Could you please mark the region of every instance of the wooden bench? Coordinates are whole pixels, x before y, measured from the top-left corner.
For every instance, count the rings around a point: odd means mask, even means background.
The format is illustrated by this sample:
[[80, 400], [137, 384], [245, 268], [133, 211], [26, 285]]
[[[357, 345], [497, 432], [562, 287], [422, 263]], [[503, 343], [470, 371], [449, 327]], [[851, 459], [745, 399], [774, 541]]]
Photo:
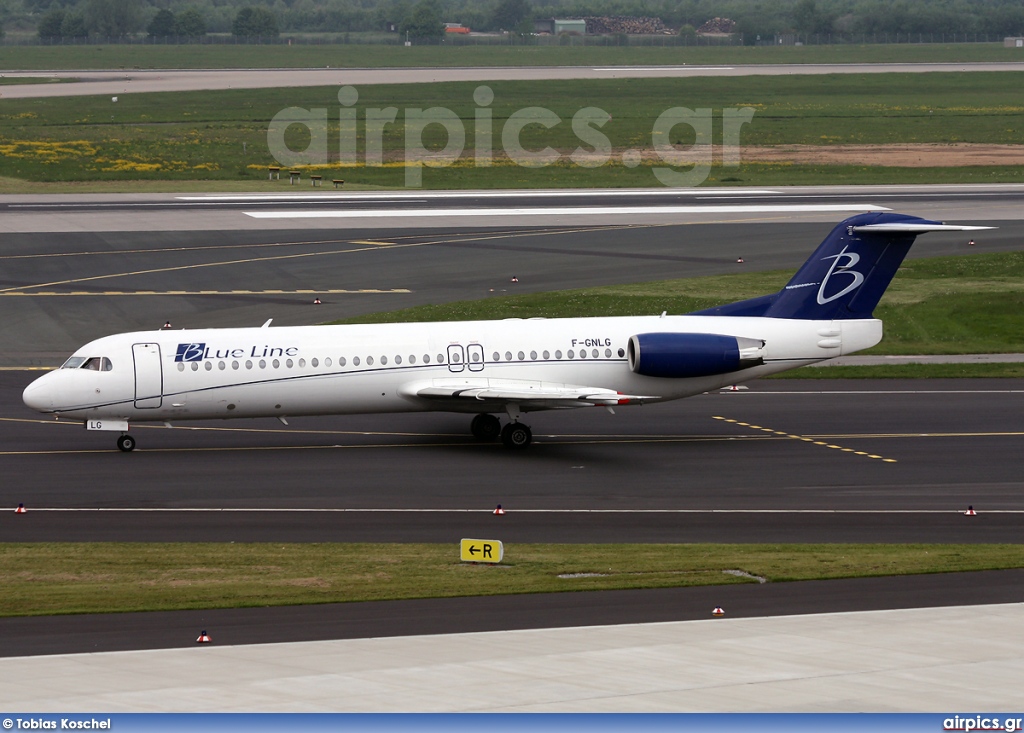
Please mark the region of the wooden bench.
[[290, 184], [293, 185], [300, 180], [301, 175], [301, 171], [293, 171], [295, 170], [289, 172], [290, 180]]
[[336, 189], [343, 186], [344, 184], [344, 179], [333, 179], [333, 184], [335, 189]]
[[280, 179], [280, 167], [269, 167], [268, 180]]
[[317, 187], [321, 186], [322, 182], [322, 175], [310, 175], [311, 181], [313, 187]]

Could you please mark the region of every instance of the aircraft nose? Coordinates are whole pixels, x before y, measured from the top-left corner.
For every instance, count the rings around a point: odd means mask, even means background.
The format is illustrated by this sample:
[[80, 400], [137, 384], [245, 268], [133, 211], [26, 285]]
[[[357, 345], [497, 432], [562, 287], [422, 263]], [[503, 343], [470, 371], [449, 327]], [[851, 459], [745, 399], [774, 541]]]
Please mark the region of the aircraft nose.
[[50, 385], [46, 384], [46, 376], [43, 376], [29, 384], [25, 389], [23, 393], [23, 401], [25, 405], [34, 410], [41, 412], [47, 412], [51, 410], [53, 406], [53, 391]]

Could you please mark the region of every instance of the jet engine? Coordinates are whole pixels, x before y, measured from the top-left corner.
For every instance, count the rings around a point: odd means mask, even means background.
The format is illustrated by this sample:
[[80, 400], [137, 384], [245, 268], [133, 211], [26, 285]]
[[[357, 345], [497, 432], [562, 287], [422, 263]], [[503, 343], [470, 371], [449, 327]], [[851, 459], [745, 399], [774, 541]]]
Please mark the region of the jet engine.
[[714, 334], [692, 333], [647, 333], [631, 336], [628, 345], [628, 361], [632, 372], [645, 376], [671, 378], [694, 378], [728, 373], [764, 364], [764, 340]]

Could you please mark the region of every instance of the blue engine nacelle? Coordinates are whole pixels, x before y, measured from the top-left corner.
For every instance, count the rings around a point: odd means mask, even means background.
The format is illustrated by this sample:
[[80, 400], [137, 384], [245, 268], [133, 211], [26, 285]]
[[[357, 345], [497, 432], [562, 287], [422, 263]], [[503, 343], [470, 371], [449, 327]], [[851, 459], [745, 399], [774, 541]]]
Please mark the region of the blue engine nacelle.
[[672, 378], [690, 378], [723, 374], [764, 364], [764, 341], [749, 338], [712, 334], [690, 333], [648, 333], [631, 336], [628, 345], [628, 361], [633, 372], [644, 376]]

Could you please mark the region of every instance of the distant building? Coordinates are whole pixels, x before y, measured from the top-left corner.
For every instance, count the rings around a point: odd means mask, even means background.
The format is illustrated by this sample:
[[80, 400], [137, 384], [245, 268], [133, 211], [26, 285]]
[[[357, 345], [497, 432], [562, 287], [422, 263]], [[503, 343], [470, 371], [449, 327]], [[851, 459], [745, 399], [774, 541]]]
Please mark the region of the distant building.
[[1024, 37], [1005, 37], [1004, 40], [1004, 47], [1009, 47], [1024, 48]]
[[540, 34], [558, 35], [562, 33], [573, 33], [581, 35], [586, 35], [587, 25], [585, 19], [555, 19], [540, 19], [534, 21], [534, 32]]

